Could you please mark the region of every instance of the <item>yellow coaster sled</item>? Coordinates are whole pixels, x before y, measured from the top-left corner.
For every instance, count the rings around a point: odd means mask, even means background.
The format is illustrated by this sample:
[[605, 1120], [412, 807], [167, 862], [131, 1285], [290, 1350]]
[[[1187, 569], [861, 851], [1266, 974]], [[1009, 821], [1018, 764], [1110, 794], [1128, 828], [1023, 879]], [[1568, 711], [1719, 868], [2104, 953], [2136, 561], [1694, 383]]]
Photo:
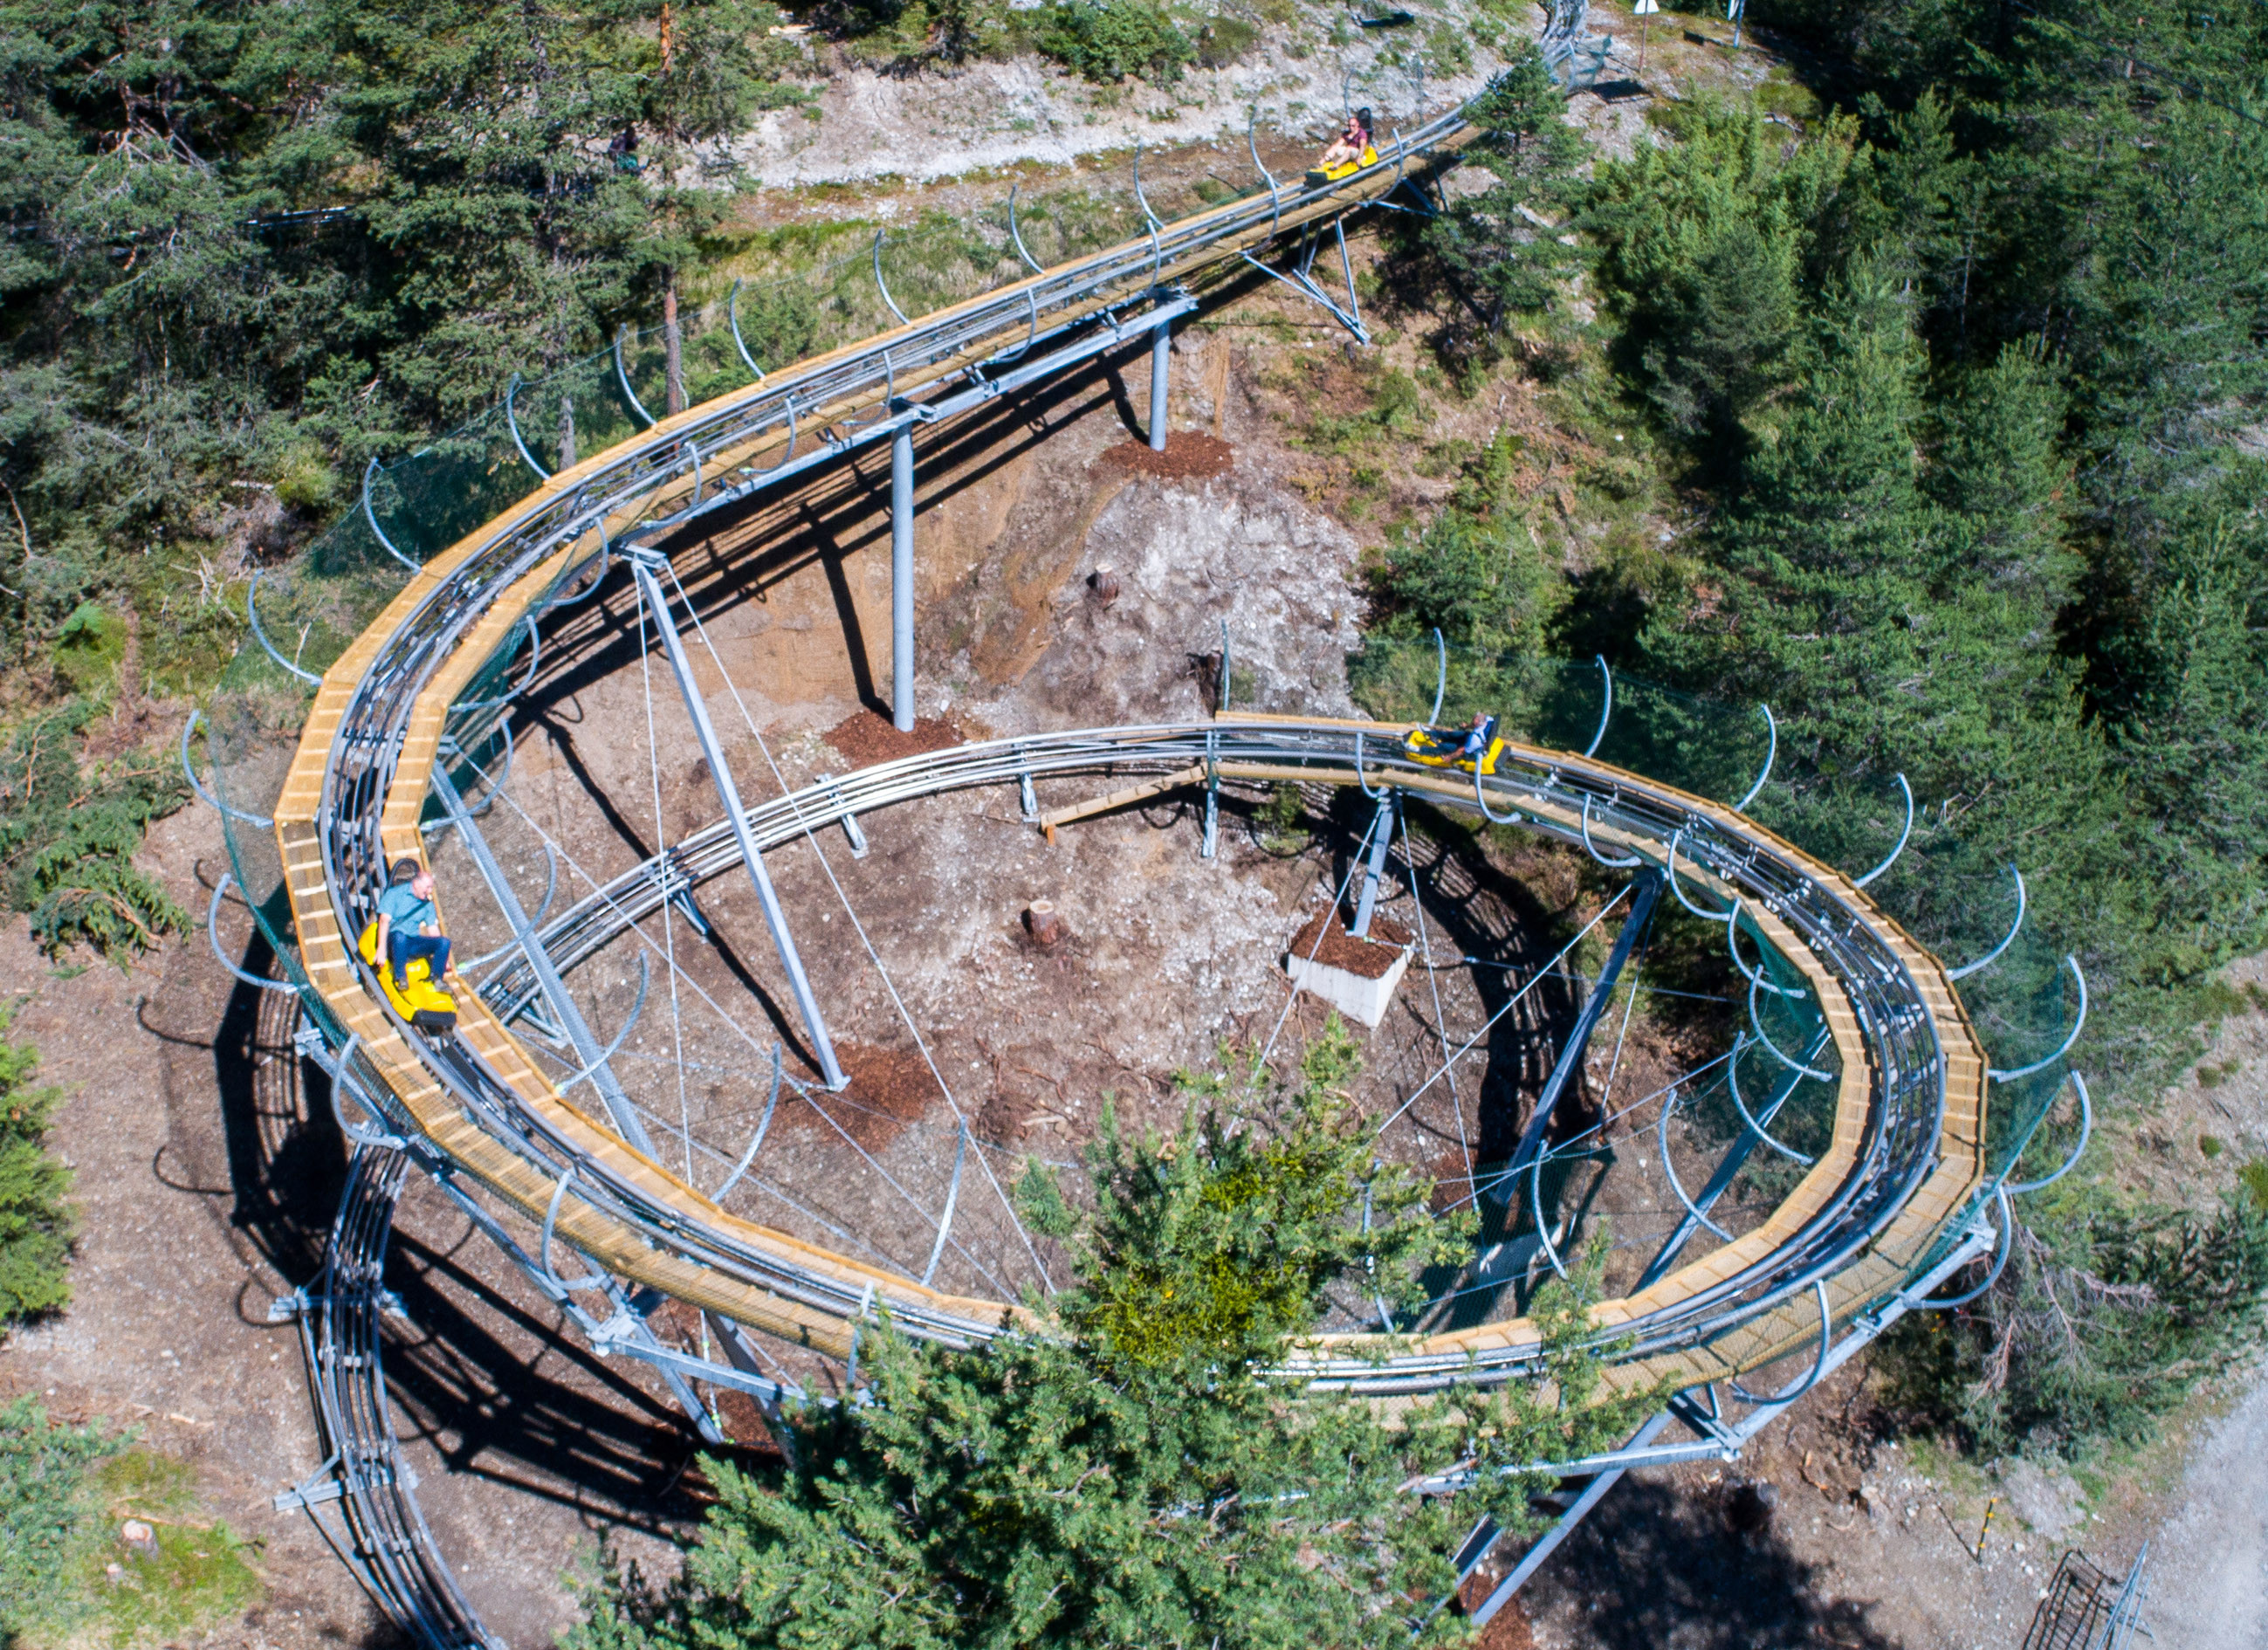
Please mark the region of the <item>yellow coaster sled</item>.
[[1492, 775], [1498, 760], [1506, 748], [1506, 741], [1498, 735], [1496, 718], [1490, 718], [1484, 728], [1484, 748], [1476, 760], [1464, 754], [1466, 730], [1417, 727], [1405, 736], [1403, 746], [1406, 755], [1425, 766]]
[[430, 961], [423, 957], [413, 959], [408, 966], [406, 981], [396, 983], [390, 964], [380, 962], [378, 953], [379, 924], [373, 920], [360, 934], [357, 948], [364, 962], [372, 966], [391, 1005], [401, 1017], [416, 1029], [428, 1032], [453, 1031], [458, 1020], [454, 998], [432, 979]]
[[1349, 177], [1362, 169], [1378, 164], [1379, 158], [1374, 147], [1366, 144], [1359, 159], [1342, 163], [1333, 167], [1309, 169], [1304, 176], [1307, 187], [1317, 187]]

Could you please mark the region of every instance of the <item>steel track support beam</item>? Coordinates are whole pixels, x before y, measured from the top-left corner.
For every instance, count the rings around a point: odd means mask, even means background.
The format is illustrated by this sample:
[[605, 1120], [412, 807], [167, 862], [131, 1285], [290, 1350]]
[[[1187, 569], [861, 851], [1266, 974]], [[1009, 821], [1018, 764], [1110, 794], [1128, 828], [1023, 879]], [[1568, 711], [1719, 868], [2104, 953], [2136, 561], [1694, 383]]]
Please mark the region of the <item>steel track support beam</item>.
[[1370, 851], [1355, 919], [1348, 932], [1353, 938], [1367, 938], [1386, 861], [1394, 833], [1394, 822], [1397, 812], [1399, 793], [1389, 786], [1381, 794], [1371, 833]]
[[893, 433], [891, 473], [892, 557], [892, 690], [894, 725], [900, 733], [911, 733], [915, 724], [913, 516], [914, 512], [914, 469], [911, 424], [902, 424]]
[[[1547, 1531], [1538, 1538], [1472, 1615], [1474, 1627], [1484, 1627], [1594, 1509], [1627, 1470], [1617, 1465], [1590, 1478], [1576, 1499]], [[1484, 1520], [1458, 1554], [1460, 1583], [1486, 1558], [1502, 1533], [1491, 1520]], [[1666, 1411], [1645, 1423], [1624, 1447], [1634, 1450], [1646, 1447], [1667, 1425], [1672, 1417]]]
[[1169, 357], [1171, 341], [1171, 322], [1169, 319], [1158, 321], [1152, 329], [1151, 367], [1148, 443], [1152, 451], [1162, 453], [1167, 448], [1168, 431], [1167, 398], [1169, 385]]
[[831, 1091], [839, 1091], [848, 1085], [782, 907], [747, 821], [746, 811], [696, 680], [670, 606], [653, 569], [654, 555], [640, 550], [627, 556], [662, 643], [746, 869], [754, 886], [822, 1077]]
[[1219, 816], [1218, 803], [1219, 784], [1219, 735], [1209, 731], [1206, 736], [1205, 786], [1201, 845], [1201, 858], [1210, 860], [1217, 856]]
[[654, 1152], [642, 1122], [605, 1057], [605, 1049], [591, 1030], [457, 789], [439, 762], [433, 765], [431, 782], [529, 963], [557, 1024], [573, 1046], [581, 1066], [591, 1072], [593, 1082], [623, 1140], [651, 1158]]
[[1515, 1194], [1510, 1190], [1541, 1149], [1554, 1111], [1573, 1074], [1581, 1065], [1589, 1039], [1647, 922], [1665, 882], [1660, 872], [1648, 866], [1633, 878], [1631, 908], [1608, 959], [1548, 1079], [1506, 1168], [1492, 1183], [1487, 1197], [1501, 1205]]

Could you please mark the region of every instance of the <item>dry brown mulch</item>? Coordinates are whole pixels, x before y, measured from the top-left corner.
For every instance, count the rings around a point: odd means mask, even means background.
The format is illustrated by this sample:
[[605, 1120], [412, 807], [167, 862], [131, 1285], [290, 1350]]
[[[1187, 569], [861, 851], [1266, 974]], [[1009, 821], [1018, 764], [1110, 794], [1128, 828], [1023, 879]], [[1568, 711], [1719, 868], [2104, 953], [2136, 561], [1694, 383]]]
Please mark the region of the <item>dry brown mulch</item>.
[[1234, 448], [1215, 436], [1191, 431], [1169, 431], [1165, 452], [1153, 452], [1145, 441], [1130, 440], [1104, 451], [1096, 464], [1164, 477], [1184, 479], [1209, 478], [1224, 473], [1233, 466]]
[[828, 1138], [837, 1138], [829, 1120], [869, 1153], [880, 1152], [928, 1111], [943, 1095], [918, 1048], [884, 1049], [839, 1042], [835, 1051], [850, 1084], [840, 1094], [784, 1095], [779, 1116], [780, 1125], [809, 1131]]
[[1385, 917], [1373, 915], [1370, 936], [1359, 939], [1348, 934], [1336, 910], [1316, 916], [1303, 925], [1288, 947], [1291, 954], [1369, 979], [1382, 978], [1413, 938], [1410, 932]]
[[825, 741], [856, 766], [866, 766], [902, 757], [946, 749], [968, 741], [969, 735], [953, 718], [917, 718], [911, 733], [900, 733], [890, 718], [870, 710], [861, 710], [824, 734]]
[[[1503, 1605], [1474, 1641], [1476, 1650], [1535, 1650], [1535, 1638], [1520, 1597], [1516, 1595]], [[1459, 1610], [1468, 1615], [1479, 1609], [1493, 1588], [1496, 1578], [1496, 1566], [1487, 1565], [1467, 1579], [1459, 1594]]]

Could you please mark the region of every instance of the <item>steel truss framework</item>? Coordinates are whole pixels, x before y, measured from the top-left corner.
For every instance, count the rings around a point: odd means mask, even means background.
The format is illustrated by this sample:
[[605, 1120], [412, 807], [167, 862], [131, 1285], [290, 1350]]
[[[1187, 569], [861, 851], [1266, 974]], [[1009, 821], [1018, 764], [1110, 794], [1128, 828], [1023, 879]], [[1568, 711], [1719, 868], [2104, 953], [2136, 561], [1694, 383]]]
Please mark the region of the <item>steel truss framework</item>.
[[[1750, 1129], [1699, 1196], [1638, 1293], [1599, 1309], [1600, 1333], [1627, 1344], [1617, 1380], [1682, 1389], [1674, 1413], [1690, 1440], [1663, 1441], [1656, 1422], [1612, 1455], [1532, 1469], [1604, 1485], [1631, 1463], [1728, 1454], [1904, 1310], [2007, 1236], [2006, 1198], [1983, 1161], [1985, 1058], [1943, 969], [1874, 907], [1857, 880], [1814, 860], [1730, 809], [1581, 755], [1515, 747], [1486, 778], [1418, 766], [1381, 725], [1228, 712], [1207, 723], [1030, 736], [889, 762], [742, 807], [554, 916], [504, 905], [516, 938], [453, 1035], [426, 1035], [394, 1019], [347, 940], [368, 917], [387, 866], [438, 827], [459, 830], [504, 904], [476, 821], [499, 791], [470, 759], [496, 744], [522, 681], [484, 699], [461, 696], [552, 609], [593, 589], [618, 549], [632, 552], [648, 601], [666, 607], [657, 547], [676, 528], [885, 438], [909, 456], [911, 433], [1136, 341], [1162, 366], [1165, 328], [1262, 247], [1318, 237], [1469, 141], [1461, 111], [1428, 123], [1344, 183], [1255, 195], [865, 341], [663, 420], [614, 449], [547, 478], [529, 499], [430, 563], [320, 680], [295, 762], [269, 818], [224, 804], [231, 822], [275, 829], [298, 949], [284, 964], [306, 1013], [302, 1051], [329, 1072], [355, 1156], [320, 1285], [277, 1304], [300, 1324], [329, 1460], [278, 1504], [339, 1511], [341, 1550], [401, 1625], [435, 1646], [489, 1643], [426, 1530], [394, 1447], [380, 1360], [381, 1272], [394, 1203], [409, 1167], [427, 1173], [600, 1351], [652, 1361], [699, 1427], [710, 1428], [689, 1381], [746, 1391], [768, 1409], [800, 1393], [763, 1364], [746, 1326], [855, 1361], [860, 1326], [883, 1304], [905, 1332], [964, 1347], [1027, 1321], [1006, 1300], [968, 1298], [736, 1218], [656, 1160], [608, 1069], [614, 1052], [575, 1020], [559, 976], [657, 910], [698, 917], [698, 884], [814, 832], [913, 799], [1012, 784], [1035, 818], [1035, 780], [1202, 776], [1211, 851], [1214, 794], [1223, 779], [1354, 785], [1385, 799], [1373, 833], [1383, 843], [1403, 796], [1527, 826], [1638, 870], [1647, 899], [1659, 890], [1768, 950], [1804, 983], [1786, 987], [1744, 963], [1756, 1046], [1836, 1086], [1834, 1137], [1794, 1194], [1761, 1227], [1689, 1264], [1678, 1254], [1755, 1145], [1787, 1151], [1767, 1132], [1780, 1097], [1743, 1115]], [[1286, 1349], [1283, 1380], [1391, 1398], [1524, 1374], [1537, 1337], [1522, 1320], [1430, 1334], [1400, 1332], [1385, 1330]], [[664, 1346], [644, 1319], [664, 1296], [698, 1307], [725, 1351], [721, 1363]], [[1800, 1060], [1772, 1044], [1756, 1013], [1759, 991], [1814, 1001], [1819, 1035]], [[550, 1081], [506, 1028], [521, 1017], [562, 1028], [581, 1063], [571, 1079]], [[1771, 1394], [1746, 1393], [1739, 1375], [1800, 1353], [1808, 1373]], [[1498, 1179], [1506, 1197], [1549, 1157], [1540, 1134]], [[611, 1130], [561, 1100], [585, 1077], [608, 1102]], [[965, 1125], [929, 1271], [945, 1249], [969, 1138]], [[1476, 1566], [1495, 1538], [1481, 1528], [1458, 1557]], [[1153, 376], [1152, 438], [1163, 435], [1162, 370]], [[910, 712], [909, 645], [897, 682], [901, 717]], [[468, 803], [450, 767], [487, 792]]]

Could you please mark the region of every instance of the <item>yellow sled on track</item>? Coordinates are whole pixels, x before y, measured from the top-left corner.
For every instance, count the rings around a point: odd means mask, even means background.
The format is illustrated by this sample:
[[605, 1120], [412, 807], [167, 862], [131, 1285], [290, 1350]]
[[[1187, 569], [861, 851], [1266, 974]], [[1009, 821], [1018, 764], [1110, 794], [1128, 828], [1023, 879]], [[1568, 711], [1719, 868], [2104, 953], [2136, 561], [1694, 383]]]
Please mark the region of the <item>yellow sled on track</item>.
[[1413, 729], [1403, 738], [1404, 753], [1412, 760], [1427, 766], [1491, 775], [1506, 742], [1498, 734], [1498, 719], [1491, 716], [1483, 726], [1483, 749], [1477, 759], [1464, 754], [1467, 729], [1420, 727]]
[[430, 961], [420, 956], [409, 963], [406, 981], [396, 983], [390, 964], [381, 962], [378, 954], [379, 924], [374, 920], [361, 932], [357, 948], [364, 962], [372, 966], [393, 1009], [416, 1030], [437, 1033], [454, 1030], [458, 1020], [454, 998], [432, 979]]
[[1305, 175], [1305, 184], [1311, 188], [1342, 180], [1379, 162], [1379, 157], [1373, 146], [1366, 145], [1359, 159], [1344, 163], [1332, 167], [1309, 169]]

